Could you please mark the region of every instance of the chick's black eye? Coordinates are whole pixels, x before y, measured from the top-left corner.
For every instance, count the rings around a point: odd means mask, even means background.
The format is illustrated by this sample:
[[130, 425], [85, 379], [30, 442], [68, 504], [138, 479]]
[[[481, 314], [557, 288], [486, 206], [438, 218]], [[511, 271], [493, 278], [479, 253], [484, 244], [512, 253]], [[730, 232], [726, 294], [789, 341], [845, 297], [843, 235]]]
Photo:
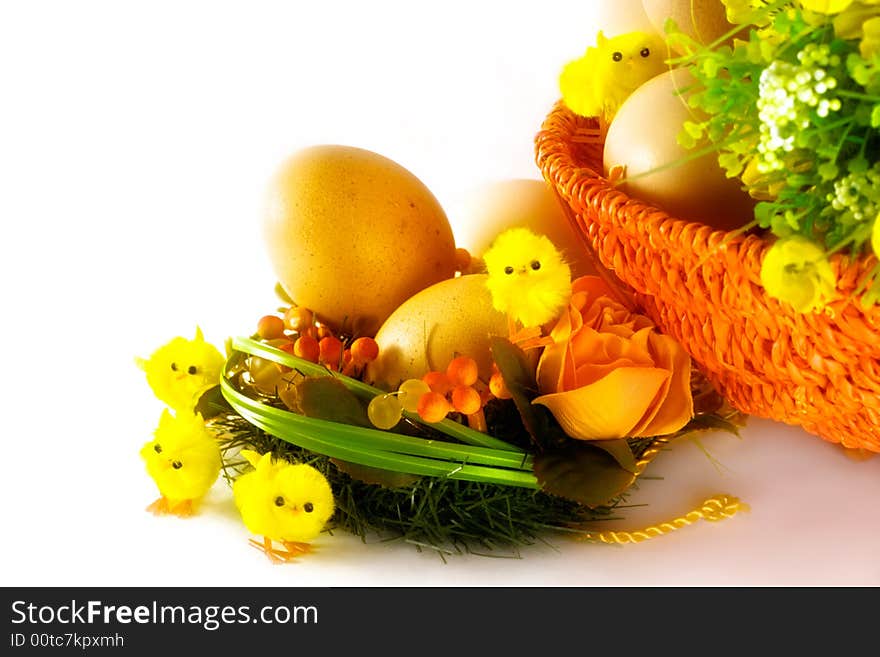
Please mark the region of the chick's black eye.
[[504, 270], [505, 274], [509, 275], [513, 274], [514, 270], [515, 269], [511, 266], [506, 266]]
[[176, 470], [180, 469], [184, 465], [179, 461], [177, 460], [172, 462], [172, 467]]
[[274, 504], [279, 507], [284, 506], [285, 502], [284, 498], [281, 496], [275, 497]]
[[193, 375], [195, 375], [198, 371], [196, 366], [192, 365], [190, 366], [189, 366], [187, 370], [188, 374]]
[[640, 52], [640, 55], [644, 58], [648, 57], [650, 54], [650, 49], [646, 47], [647, 48], [643, 48]]
[[306, 502], [303, 506], [303, 510], [307, 513], [311, 513], [314, 509], [314, 505], [310, 502]]
[[541, 264], [539, 260], [534, 260], [530, 263], [531, 269], [536, 271], [540, 269], [541, 268]]
[[162, 448], [160, 444], [158, 444], [158, 443], [154, 445], [154, 451], [158, 454], [160, 454], [162, 452]]
[[618, 62], [622, 60], [623, 56], [621, 52], [617, 51], [613, 52], [612, 57], [613, 61]]
[[171, 370], [176, 372], [178, 369], [177, 363], [173, 362], [171, 364]]

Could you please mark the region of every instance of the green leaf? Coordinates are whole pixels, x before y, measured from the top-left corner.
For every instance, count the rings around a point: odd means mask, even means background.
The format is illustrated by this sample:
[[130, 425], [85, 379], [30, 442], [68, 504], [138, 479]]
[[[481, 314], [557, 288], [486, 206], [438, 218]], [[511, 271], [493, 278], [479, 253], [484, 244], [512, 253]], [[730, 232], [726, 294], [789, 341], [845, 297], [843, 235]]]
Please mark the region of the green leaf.
[[539, 405], [534, 405], [530, 402], [539, 394], [534, 368], [523, 351], [507, 339], [494, 335], [491, 339], [491, 349], [494, 360], [512, 397], [524, 425], [535, 444], [541, 448], [568, 438], [552, 417], [548, 409]]
[[591, 443], [586, 442], [570, 445], [562, 449], [546, 452], [535, 457], [534, 471], [541, 489], [548, 493], [572, 500], [591, 508], [601, 506], [617, 497], [635, 482], [636, 475], [621, 467], [613, 456], [607, 451], [595, 446]]
[[377, 485], [387, 488], [393, 489], [410, 487], [422, 477], [402, 472], [396, 472], [336, 459], [330, 459], [337, 469], [354, 479], [369, 484]]
[[727, 419], [715, 414], [701, 414], [694, 417], [682, 430], [680, 435], [686, 435], [696, 431], [719, 430], [723, 430], [739, 437], [740, 436], [739, 425]]
[[200, 414], [204, 420], [209, 420], [223, 413], [229, 412], [232, 408], [222, 394], [220, 385], [218, 384], [205, 391], [199, 398], [195, 406], [194, 411]]
[[295, 305], [294, 300], [290, 298], [286, 291], [283, 287], [280, 282], [276, 282], [274, 288], [274, 292], [278, 298], [280, 300], [289, 306]]
[[296, 384], [296, 394], [297, 410], [303, 415], [308, 417], [357, 426], [373, 428], [365, 409], [358, 397], [336, 378], [328, 376], [309, 376]]
[[726, 177], [731, 178], [739, 176], [744, 167], [743, 163], [740, 157], [734, 153], [723, 153], [718, 156], [719, 165], [726, 171]]

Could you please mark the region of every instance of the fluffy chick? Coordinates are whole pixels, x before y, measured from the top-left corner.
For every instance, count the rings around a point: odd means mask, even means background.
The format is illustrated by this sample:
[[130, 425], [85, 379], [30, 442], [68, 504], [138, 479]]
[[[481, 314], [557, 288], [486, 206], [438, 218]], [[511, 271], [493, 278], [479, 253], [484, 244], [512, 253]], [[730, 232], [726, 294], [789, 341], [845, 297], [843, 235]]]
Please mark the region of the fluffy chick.
[[546, 235], [539, 235], [526, 228], [517, 227], [506, 230], [497, 236], [483, 257], [488, 276], [487, 283], [495, 309], [507, 313], [511, 323], [518, 322], [524, 327], [539, 327], [558, 317], [571, 298], [571, 272], [561, 253]]
[[202, 393], [219, 383], [221, 371], [226, 360], [216, 347], [205, 341], [201, 330], [197, 327], [195, 337], [191, 340], [181, 337], [176, 337], [160, 347], [147, 359], [136, 359], [136, 363], [144, 370], [148, 384], [157, 398], [176, 411], [192, 411]]
[[194, 504], [204, 496], [218, 478], [222, 463], [219, 444], [206, 425], [200, 414], [182, 413], [175, 416], [164, 408], [153, 438], [141, 448], [140, 454], [145, 462], [147, 471], [158, 487], [161, 497], [146, 509], [157, 514], [172, 514], [184, 517], [192, 514]]
[[[250, 450], [242, 450], [241, 454], [255, 469], [239, 476], [233, 486], [234, 500], [246, 527], [254, 534], [263, 536], [262, 542], [251, 539], [250, 543], [264, 552], [274, 563], [287, 562], [311, 550], [309, 543], [318, 536], [334, 512], [335, 507], [332, 489], [323, 474], [313, 467], [303, 463], [293, 464], [282, 460], [273, 461], [271, 453], [260, 454]], [[284, 546], [284, 550], [273, 547], [273, 541], [278, 541]]]
[[641, 32], [631, 32], [608, 38], [599, 30], [596, 45], [588, 47], [584, 55], [566, 64], [560, 73], [559, 84], [563, 102], [570, 110], [579, 115], [587, 117], [599, 117], [607, 126], [622, 103], [637, 87], [668, 69], [665, 59], [667, 50], [665, 42], [659, 35]]

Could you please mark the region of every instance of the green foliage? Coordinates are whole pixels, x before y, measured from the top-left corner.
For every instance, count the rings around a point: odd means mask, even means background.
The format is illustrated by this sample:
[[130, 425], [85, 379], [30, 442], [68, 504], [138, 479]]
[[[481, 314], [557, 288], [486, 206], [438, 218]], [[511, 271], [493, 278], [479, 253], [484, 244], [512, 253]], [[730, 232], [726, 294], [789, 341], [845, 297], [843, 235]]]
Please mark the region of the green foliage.
[[344, 385], [339, 379], [329, 376], [309, 376], [301, 379], [295, 386], [296, 393], [297, 411], [306, 416], [314, 418], [358, 426], [372, 428], [365, 407], [359, 398]]
[[591, 509], [606, 504], [622, 493], [635, 482], [636, 475], [620, 466], [619, 462], [607, 451], [589, 442], [572, 442], [564, 447], [541, 453], [535, 456], [534, 470], [543, 491], [581, 503]]
[[532, 489], [444, 478], [379, 475], [378, 480], [360, 468], [309, 451], [269, 435], [235, 413], [215, 418], [214, 425], [221, 431], [224, 474], [230, 485], [244, 468], [245, 462], [237, 455], [241, 448], [251, 449], [293, 462], [306, 462], [320, 470], [327, 478], [333, 491], [337, 509], [330, 528], [351, 532], [365, 541], [403, 541], [418, 548], [435, 551], [441, 558], [451, 555], [470, 553], [517, 557], [519, 548], [545, 541], [548, 534], [583, 535], [584, 540], [592, 540], [586, 532], [595, 530], [597, 521], [619, 518], [618, 510], [625, 507], [624, 495], [605, 505], [589, 508], [576, 502]]
[[[314, 465], [328, 477], [337, 500], [336, 525], [364, 537], [398, 538], [443, 554], [532, 544], [548, 531], [582, 533], [586, 539], [596, 520], [606, 518], [622, 504], [647, 462], [637, 462], [658, 443], [651, 438], [583, 442], [568, 437], [545, 407], [530, 404], [537, 392], [533, 365], [520, 349], [504, 338], [496, 338], [491, 346], [509, 389], [516, 390], [520, 401], [494, 400], [485, 407], [489, 434], [476, 441], [469, 433], [437, 424], [426, 425], [406, 418], [392, 431], [379, 431], [368, 424], [363, 401], [379, 392], [362, 383], [325, 370], [255, 340], [237, 338], [232, 341], [233, 353], [226, 365], [212, 423], [222, 437], [223, 469], [228, 482], [235, 480], [245, 463], [238, 455], [241, 448], [273, 453], [275, 457]], [[247, 354], [262, 356], [291, 368], [297, 373], [295, 413], [278, 399], [249, 390], [241, 378]], [[711, 410], [699, 410], [694, 420], [674, 436], [663, 437], [662, 444], [691, 432], [708, 429], [729, 429], [734, 426], [713, 404]]]
[[846, 39], [836, 36], [833, 22], [806, 18], [798, 3], [776, 1], [749, 12], [750, 23], [742, 25], [733, 46], [703, 46], [680, 32], [674, 25], [667, 26], [669, 39], [687, 53], [671, 63], [686, 67], [696, 80], [688, 103], [705, 118], [684, 124], [678, 142], [690, 149], [712, 144], [717, 150], [719, 163], [729, 177], [741, 177], [745, 188], [762, 201], [755, 206], [755, 223], [779, 237], [802, 235], [818, 243], [830, 253], [846, 247], [855, 257], [867, 251], [870, 228], [880, 209], [880, 191], [872, 173], [880, 155], [880, 54], [861, 55], [858, 39]]

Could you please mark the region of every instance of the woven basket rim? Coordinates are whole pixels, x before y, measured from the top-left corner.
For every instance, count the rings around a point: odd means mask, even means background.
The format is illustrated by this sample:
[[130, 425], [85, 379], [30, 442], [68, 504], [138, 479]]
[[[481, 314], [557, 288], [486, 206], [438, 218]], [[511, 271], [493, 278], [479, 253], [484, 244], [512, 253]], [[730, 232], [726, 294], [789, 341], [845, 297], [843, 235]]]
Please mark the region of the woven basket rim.
[[824, 439], [880, 453], [880, 304], [864, 302], [878, 258], [872, 253], [854, 257], [842, 251], [829, 258], [837, 292], [821, 310], [803, 313], [766, 293], [760, 278], [763, 258], [773, 241], [766, 236], [721, 230], [696, 222], [682, 220], [622, 192], [605, 178], [602, 165], [604, 145], [599, 139], [574, 138], [579, 129], [597, 134], [598, 120], [575, 115], [559, 100], [545, 119], [535, 138], [537, 164], [589, 254], [607, 278], [625, 287], [639, 310], [650, 316], [660, 329], [680, 342], [719, 391], [741, 412], [799, 425]]
[[[565, 203], [586, 215], [592, 210], [583, 198], [596, 198], [609, 216], [618, 217], [617, 207], [626, 205], [629, 216], [637, 216], [639, 221], [615, 221], [614, 230], [622, 235], [643, 241], [650, 238], [653, 247], [679, 257], [686, 252], [696, 268], [703, 259], [719, 256], [724, 251], [727, 262], [735, 259], [748, 266], [747, 276], [759, 284], [761, 260], [773, 242], [763, 236], [714, 228], [702, 222], [685, 220], [671, 215], [663, 209], [629, 196], [607, 180], [602, 169], [602, 143], [597, 144], [595, 153], [579, 158], [572, 140], [579, 129], [595, 129], [599, 127], [598, 119], [577, 116], [559, 98], [545, 118], [535, 140], [537, 165]], [[842, 252], [830, 255], [829, 262], [839, 281], [838, 289], [843, 296], [853, 297], [859, 283], [876, 264], [876, 255], [867, 254], [854, 258]]]

